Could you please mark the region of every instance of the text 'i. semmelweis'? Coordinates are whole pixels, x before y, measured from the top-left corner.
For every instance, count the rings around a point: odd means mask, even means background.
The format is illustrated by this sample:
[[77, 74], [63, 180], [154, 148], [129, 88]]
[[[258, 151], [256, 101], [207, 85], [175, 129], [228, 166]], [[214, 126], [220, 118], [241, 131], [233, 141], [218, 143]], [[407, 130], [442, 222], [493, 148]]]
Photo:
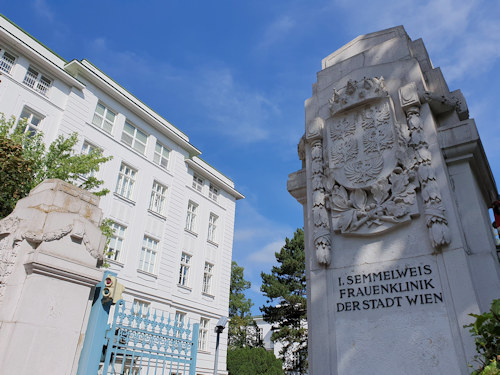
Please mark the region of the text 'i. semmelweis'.
[[439, 303], [443, 302], [442, 292], [437, 290], [431, 265], [427, 264], [419, 266], [398, 268], [378, 272], [362, 273], [338, 277], [339, 299], [336, 310], [338, 312], [367, 310], [374, 309], [400, 307], [404, 305], [412, 306]]

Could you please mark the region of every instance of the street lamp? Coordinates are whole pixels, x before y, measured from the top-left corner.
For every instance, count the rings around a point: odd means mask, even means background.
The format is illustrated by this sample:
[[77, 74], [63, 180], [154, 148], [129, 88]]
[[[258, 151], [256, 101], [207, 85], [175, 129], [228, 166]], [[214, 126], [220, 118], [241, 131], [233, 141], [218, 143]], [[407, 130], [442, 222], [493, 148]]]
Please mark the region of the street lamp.
[[218, 366], [218, 362], [219, 346], [220, 335], [223, 331], [227, 323], [228, 319], [226, 316], [221, 316], [215, 327], [215, 331], [217, 334], [216, 345], [215, 356], [214, 371], [213, 375], [217, 375]]

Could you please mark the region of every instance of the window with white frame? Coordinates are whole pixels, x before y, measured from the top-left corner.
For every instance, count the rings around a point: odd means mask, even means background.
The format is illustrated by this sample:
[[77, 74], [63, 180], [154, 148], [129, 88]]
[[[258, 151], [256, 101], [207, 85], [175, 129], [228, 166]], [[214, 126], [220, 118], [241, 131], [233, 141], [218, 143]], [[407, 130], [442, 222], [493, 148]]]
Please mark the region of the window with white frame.
[[45, 76], [36, 69], [30, 66], [28, 69], [23, 82], [27, 86], [32, 88], [43, 95], [46, 95], [51, 85], [52, 80]]
[[207, 236], [208, 241], [215, 243], [217, 242], [216, 233], [217, 235], [217, 226], [218, 216], [212, 213], [211, 212], [209, 217], [208, 232], [208, 238]]
[[183, 252], [181, 256], [181, 261], [180, 265], [179, 278], [178, 284], [187, 287], [189, 284], [189, 277], [191, 262], [191, 256], [188, 254]]
[[183, 337], [182, 332], [184, 332], [184, 327], [186, 315], [187, 314], [179, 311], [176, 311], [174, 321], [174, 327], [175, 336], [178, 337]]
[[145, 317], [148, 316], [150, 308], [150, 303], [142, 300], [134, 299], [133, 306], [133, 315]]
[[123, 130], [121, 138], [122, 142], [123, 142], [137, 151], [142, 154], [145, 153], [148, 136], [143, 132], [133, 125], [126, 120]]
[[205, 318], [201, 318], [200, 320], [199, 329], [199, 333], [198, 350], [203, 351], [207, 351], [208, 349], [209, 324], [209, 319]]
[[165, 215], [166, 197], [167, 187], [161, 184], [154, 180], [152, 189], [149, 209], [154, 212], [155, 212], [161, 215]]
[[153, 160], [155, 163], [165, 168], [168, 168], [169, 157], [170, 155], [170, 150], [159, 142], [156, 142], [154, 155]]
[[98, 101], [93, 118], [92, 123], [105, 131], [111, 133], [115, 122], [116, 114], [104, 105]]
[[209, 191], [209, 198], [215, 201], [219, 200], [218, 199], [219, 193], [219, 189], [215, 186], [212, 184], [210, 184]]
[[144, 236], [143, 241], [141, 252], [139, 265], [139, 269], [152, 274], [155, 273], [155, 265], [157, 257], [158, 245], [158, 241], [155, 240], [147, 236]]
[[192, 187], [198, 191], [202, 192], [203, 183], [204, 185], [204, 180], [197, 175], [195, 174], [194, 173], [193, 178]]
[[123, 260], [123, 246], [125, 235], [126, 227], [116, 223], [112, 223], [111, 226], [114, 232], [110, 240], [108, 248], [107, 257], [112, 260], [119, 261]]
[[16, 57], [13, 55], [2, 49], [1, 51], [0, 49], [0, 68], [3, 72], [10, 73], [14, 64]]
[[43, 117], [32, 110], [26, 107], [24, 107], [20, 116], [20, 120], [25, 120], [26, 122], [25, 129], [24, 127], [24, 132], [28, 134], [29, 136], [33, 136], [35, 134], [40, 131], [40, 125], [43, 118]]
[[[81, 153], [81, 154], [88, 155], [92, 153], [93, 152], [98, 152], [102, 154], [102, 150], [101, 149], [86, 141], [84, 141], [82, 146]], [[88, 173], [81, 176], [85, 179], [95, 176], [96, 171], [92, 171]]]
[[212, 294], [212, 289], [213, 269], [214, 265], [208, 262], [205, 262], [203, 279], [202, 292], [206, 294]]
[[197, 210], [198, 206], [195, 202], [189, 201], [188, 205], [185, 229], [189, 231], [194, 233], [196, 228], [195, 229], [196, 222]]
[[120, 195], [128, 199], [131, 199], [133, 193], [133, 189], [135, 184], [137, 172], [136, 170], [124, 163], [122, 163], [120, 169], [119, 173], [116, 187], [115, 192]]

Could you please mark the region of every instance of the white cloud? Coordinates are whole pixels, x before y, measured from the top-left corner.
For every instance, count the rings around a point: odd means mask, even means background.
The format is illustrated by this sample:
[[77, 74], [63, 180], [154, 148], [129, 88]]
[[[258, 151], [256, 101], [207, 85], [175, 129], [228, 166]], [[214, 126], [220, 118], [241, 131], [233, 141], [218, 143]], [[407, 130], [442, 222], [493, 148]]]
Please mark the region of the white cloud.
[[281, 247], [283, 247], [285, 243], [284, 238], [283, 239], [266, 244], [263, 248], [256, 252], [252, 253], [247, 257], [247, 261], [252, 262], [259, 263], [259, 265], [270, 265], [276, 262], [275, 253], [280, 251]]
[[54, 18], [54, 14], [52, 10], [49, 7], [45, 0], [36, 0], [33, 2], [33, 6], [35, 10], [39, 16], [47, 21], [48, 21], [52, 22]]
[[261, 41], [256, 48], [260, 51], [267, 49], [273, 45], [284, 40], [291, 30], [295, 27], [296, 23], [294, 19], [289, 15], [281, 15], [270, 24], [268, 26], [264, 32]]
[[[384, 0], [376, 0], [368, 2], [359, 0], [353, 1], [337, 0], [335, 3], [342, 8], [346, 15], [348, 24], [351, 30], [356, 31], [362, 30], [367, 33], [402, 24], [412, 39], [422, 38], [430, 55], [436, 66], [441, 66], [446, 78], [449, 82], [461, 79], [467, 74], [472, 76], [485, 71], [500, 57], [499, 46], [499, 30], [498, 19], [500, 15], [500, 4], [494, 1], [482, 0], [429, 0], [425, 1], [401, 0], [395, 3], [390, 3]], [[362, 9], [358, 12], [353, 12], [352, 9]]]
[[279, 109], [267, 98], [262, 94], [235, 82], [233, 75], [228, 68], [206, 69], [200, 72], [200, 80], [196, 90], [196, 98], [205, 108], [207, 116], [215, 122], [215, 129], [219, 132], [228, 136], [239, 142], [246, 143], [259, 141], [268, 139], [270, 135], [270, 118], [280, 113]]

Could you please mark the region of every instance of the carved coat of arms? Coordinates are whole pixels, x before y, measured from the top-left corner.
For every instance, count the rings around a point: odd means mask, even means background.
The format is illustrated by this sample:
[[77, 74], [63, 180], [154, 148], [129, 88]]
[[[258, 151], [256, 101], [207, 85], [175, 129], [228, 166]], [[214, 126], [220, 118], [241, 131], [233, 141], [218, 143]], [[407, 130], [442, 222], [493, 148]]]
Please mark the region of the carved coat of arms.
[[330, 101], [330, 110], [331, 116], [326, 122], [328, 165], [331, 176], [335, 182], [331, 191], [330, 204], [334, 224], [333, 229], [342, 233], [370, 234], [387, 230], [395, 224], [410, 220], [411, 215], [417, 215], [415, 173], [406, 167], [400, 157], [408, 152], [405, 142], [402, 142], [402, 128], [396, 123], [392, 100], [384, 88], [383, 78], [370, 78], [360, 82], [350, 81], [342, 92], [335, 92]]

